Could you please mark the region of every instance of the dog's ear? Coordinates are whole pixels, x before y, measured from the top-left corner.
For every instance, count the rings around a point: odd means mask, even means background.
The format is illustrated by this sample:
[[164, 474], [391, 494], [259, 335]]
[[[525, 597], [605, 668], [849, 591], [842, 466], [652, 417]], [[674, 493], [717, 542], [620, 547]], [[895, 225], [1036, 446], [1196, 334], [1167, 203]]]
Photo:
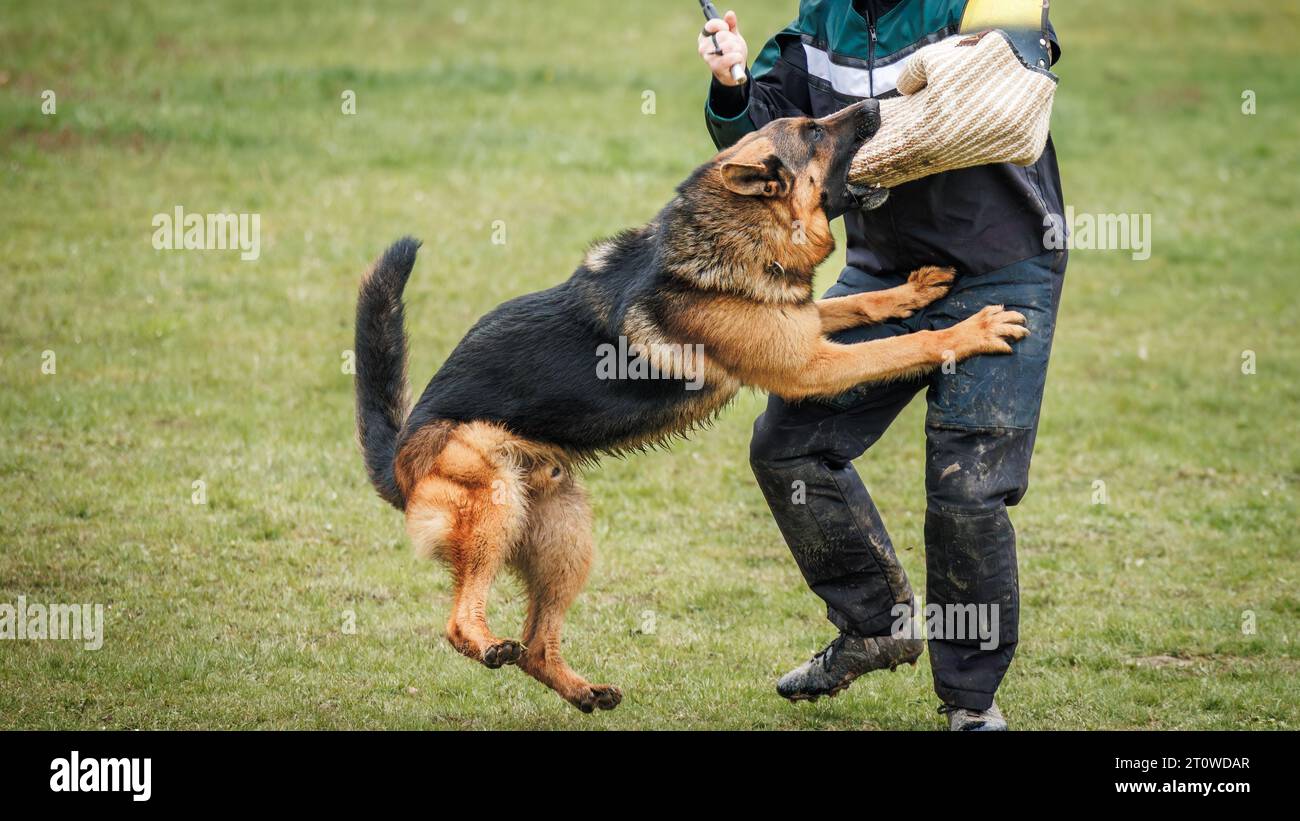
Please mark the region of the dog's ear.
[[793, 184], [793, 177], [780, 158], [773, 154], [768, 156], [760, 162], [724, 162], [720, 168], [722, 182], [727, 189], [735, 193], [748, 196], [776, 197], [788, 194]]

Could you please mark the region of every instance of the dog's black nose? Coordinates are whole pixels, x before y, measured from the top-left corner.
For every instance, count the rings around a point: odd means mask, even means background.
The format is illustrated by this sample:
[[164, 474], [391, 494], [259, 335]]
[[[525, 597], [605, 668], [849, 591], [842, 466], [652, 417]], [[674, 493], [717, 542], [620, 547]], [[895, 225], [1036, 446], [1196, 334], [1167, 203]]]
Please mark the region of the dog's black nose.
[[869, 99], [861, 102], [855, 116], [855, 138], [861, 142], [865, 142], [875, 135], [881, 125], [879, 102], [873, 99]]

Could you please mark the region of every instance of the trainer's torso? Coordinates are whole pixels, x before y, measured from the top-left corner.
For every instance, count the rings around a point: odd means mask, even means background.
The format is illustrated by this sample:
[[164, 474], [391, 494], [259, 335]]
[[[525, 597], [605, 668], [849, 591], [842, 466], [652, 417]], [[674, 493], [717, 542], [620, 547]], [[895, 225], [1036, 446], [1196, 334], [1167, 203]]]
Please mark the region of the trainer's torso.
[[[1063, 211], [1060, 181], [1054, 147], [1050, 139], [1039, 161], [1029, 168], [1006, 164], [975, 167], [936, 175], [895, 187], [883, 207], [870, 211], [854, 211], [845, 216], [848, 264], [873, 274], [903, 273], [925, 264], [949, 265], [977, 274], [1043, 253], [1044, 218]], [[816, 117], [823, 117], [865, 97], [896, 96], [895, 83], [904, 60], [919, 48], [957, 33], [971, 0], [804, 0], [797, 20], [769, 41], [753, 65], [755, 79], [783, 91]]]

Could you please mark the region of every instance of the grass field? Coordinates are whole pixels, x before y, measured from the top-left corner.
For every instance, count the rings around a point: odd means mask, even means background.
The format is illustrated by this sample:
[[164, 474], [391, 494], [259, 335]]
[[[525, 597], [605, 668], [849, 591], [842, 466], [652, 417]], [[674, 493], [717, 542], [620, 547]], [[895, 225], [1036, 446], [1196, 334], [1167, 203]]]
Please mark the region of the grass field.
[[[701, 119], [707, 74], [695, 53], [695, 3], [290, 3], [229, 2], [221, 13], [173, 4], [16, 2], [0, 20], [0, 602], [101, 602], [108, 609], [102, 650], [63, 641], [0, 641], [0, 728], [938, 728], [928, 666], [866, 677], [838, 699], [793, 707], [774, 696], [773, 679], [833, 636], [772, 523], [746, 463], [749, 426], [764, 397], [745, 393], [711, 430], [668, 452], [608, 461], [588, 475], [597, 513], [598, 563], [567, 627], [567, 654], [577, 670], [624, 687], [625, 704], [610, 714], [585, 717], [515, 670], [488, 671], [457, 656], [441, 637], [449, 589], [445, 573], [412, 557], [398, 516], [370, 491], [353, 438], [351, 377], [343, 371], [359, 273], [394, 238], [409, 231], [426, 241], [408, 295], [417, 390], [476, 317], [504, 299], [566, 278], [590, 240], [649, 219], [688, 171], [713, 152]], [[1052, 12], [1065, 49], [1053, 123], [1068, 202], [1081, 212], [1152, 214], [1153, 254], [1143, 262], [1120, 250], [1072, 254], [1029, 497], [1012, 513], [1020, 537], [1021, 649], [998, 699], [1015, 728], [1300, 728], [1300, 542], [1295, 533], [1300, 408], [1295, 151], [1300, 142], [1299, 9], [1272, 1], [1062, 2]], [[860, 464], [916, 586], [923, 590], [923, 404], [914, 404]], [[235, 251], [155, 251], [151, 219], [180, 205], [188, 211], [260, 213], [261, 257], [245, 263]], [[794, 0], [744, 0], [738, 11], [752, 50], [793, 16]], [[512, 635], [523, 616], [520, 588], [505, 583], [494, 600], [492, 623]], [[818, 277], [827, 286], [843, 261], [837, 252]], [[44, 90], [55, 91], [56, 114], [41, 114]], [[1242, 91], [1254, 91], [1257, 113], [1242, 113]], [[344, 91], [355, 92], [356, 114], [341, 113]]]

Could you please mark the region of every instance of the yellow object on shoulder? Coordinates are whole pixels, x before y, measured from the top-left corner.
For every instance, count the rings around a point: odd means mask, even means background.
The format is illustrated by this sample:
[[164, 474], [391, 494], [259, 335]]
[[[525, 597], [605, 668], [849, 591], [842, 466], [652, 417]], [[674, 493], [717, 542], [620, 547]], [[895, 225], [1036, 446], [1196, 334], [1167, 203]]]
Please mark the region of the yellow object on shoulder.
[[968, 0], [959, 28], [960, 33], [976, 32], [989, 29], [1038, 29], [1041, 24], [1044, 5], [1043, 0]]

